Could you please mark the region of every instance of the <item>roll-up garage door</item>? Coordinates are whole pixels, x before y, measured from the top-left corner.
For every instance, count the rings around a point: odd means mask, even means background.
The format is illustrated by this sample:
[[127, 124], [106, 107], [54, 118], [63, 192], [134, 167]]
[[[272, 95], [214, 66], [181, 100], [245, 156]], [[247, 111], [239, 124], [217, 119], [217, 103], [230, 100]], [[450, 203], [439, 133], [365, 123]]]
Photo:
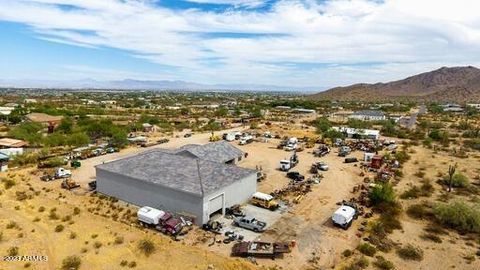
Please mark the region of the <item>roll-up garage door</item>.
[[221, 194], [209, 200], [209, 215], [219, 210], [223, 210], [223, 208], [224, 194]]

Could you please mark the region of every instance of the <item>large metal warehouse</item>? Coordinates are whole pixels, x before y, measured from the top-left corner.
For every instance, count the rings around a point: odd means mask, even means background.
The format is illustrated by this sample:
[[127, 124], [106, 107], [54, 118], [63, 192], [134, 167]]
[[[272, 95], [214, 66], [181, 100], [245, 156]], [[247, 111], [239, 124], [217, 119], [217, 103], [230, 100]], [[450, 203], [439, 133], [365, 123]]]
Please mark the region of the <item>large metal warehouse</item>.
[[97, 190], [99, 192], [139, 206], [149, 206], [194, 217], [196, 225], [200, 225], [206, 223], [214, 213], [225, 213], [225, 208], [247, 201], [256, 190], [256, 171], [238, 167], [234, 165], [245, 155], [242, 151], [226, 142], [217, 142], [204, 145], [187, 145], [175, 150], [158, 149], [152, 150], [133, 156], [96, 166]]

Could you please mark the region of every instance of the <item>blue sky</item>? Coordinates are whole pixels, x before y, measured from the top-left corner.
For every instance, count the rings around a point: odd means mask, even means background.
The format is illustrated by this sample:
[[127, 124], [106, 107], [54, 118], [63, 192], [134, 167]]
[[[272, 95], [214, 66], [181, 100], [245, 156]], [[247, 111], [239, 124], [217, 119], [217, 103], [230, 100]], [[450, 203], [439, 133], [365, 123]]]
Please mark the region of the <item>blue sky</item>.
[[360, 82], [373, 82], [391, 80], [444, 66], [475, 65], [480, 61], [480, 21], [476, 12], [480, 7], [479, 1], [389, 0], [382, 1], [364, 0], [184, 0], [1, 0], [0, 5], [0, 80], [57, 80], [66, 81], [87, 79], [106, 80], [137, 79], [160, 80], [183, 80], [201, 83], [272, 84], [283, 86], [316, 86], [320, 88]]

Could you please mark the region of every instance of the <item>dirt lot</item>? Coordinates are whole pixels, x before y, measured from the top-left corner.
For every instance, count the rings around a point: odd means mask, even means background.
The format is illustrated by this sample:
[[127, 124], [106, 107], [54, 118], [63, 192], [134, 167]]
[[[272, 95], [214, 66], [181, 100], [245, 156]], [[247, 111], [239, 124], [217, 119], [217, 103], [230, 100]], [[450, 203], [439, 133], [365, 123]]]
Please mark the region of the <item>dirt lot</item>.
[[[64, 256], [76, 254], [82, 258], [82, 269], [119, 269], [120, 260], [136, 261], [138, 269], [151, 269], [151, 265], [163, 262], [161, 269], [207, 269], [210, 264], [216, 269], [255, 269], [255, 265], [243, 259], [228, 258], [232, 244], [222, 244], [223, 236], [214, 236], [197, 228], [190, 232], [184, 240], [176, 242], [154, 231], [138, 228], [133, 217], [130, 223], [123, 221], [113, 222], [109, 207], [102, 211], [104, 202], [86, 192], [86, 183], [95, 177], [94, 165], [141, 152], [150, 148], [131, 147], [121, 152], [84, 160], [81, 168], [75, 170], [73, 178], [82, 184], [82, 190], [71, 192], [60, 190], [58, 182], [42, 183], [26, 169], [11, 173], [18, 183], [6, 192], [2, 187], [0, 215], [0, 232], [4, 232], [0, 247], [4, 254], [10, 246], [18, 246], [20, 255], [48, 255], [48, 262], [31, 263], [30, 269], [58, 269]], [[354, 186], [363, 183], [360, 168], [354, 164], [345, 164], [335, 151], [324, 157], [318, 159], [311, 154], [312, 148], [298, 153], [300, 163], [291, 171], [298, 171], [308, 178], [310, 165], [317, 161], [325, 161], [330, 167], [319, 184], [313, 184], [311, 192], [302, 197], [298, 203], [293, 203], [284, 211], [273, 213], [263, 213], [261, 209], [246, 208], [260, 219], [265, 218], [269, 223], [268, 230], [261, 234], [247, 232], [234, 228], [238, 232], [245, 235], [247, 239], [259, 239], [269, 241], [296, 241], [296, 247], [281, 260], [256, 259], [256, 263], [260, 266], [288, 269], [329, 269], [341, 267], [345, 261], [341, 254], [346, 249], [354, 250], [364, 235], [358, 230], [363, 219], [359, 218], [348, 231], [333, 227], [330, 219], [339, 202], [354, 196], [351, 192]], [[389, 236], [399, 245], [411, 243], [422, 248], [426, 254], [421, 262], [401, 260], [394, 251], [381, 255], [393, 262], [398, 269], [480, 269], [479, 259], [469, 263], [464, 258], [475, 252], [476, 244], [466, 236], [461, 236], [453, 231], [442, 237], [443, 242], [439, 244], [423, 240], [419, 237], [428, 223], [410, 218], [405, 214], [401, 214], [402, 229]], [[412, 147], [411, 160], [404, 165], [404, 176], [395, 188], [399, 194], [414, 184], [419, 184], [420, 178], [414, 174], [421, 168], [425, 173], [424, 177], [435, 181], [439, 171], [445, 171], [445, 166], [453, 162], [459, 162], [459, 169], [471, 178], [479, 174], [480, 160], [476, 155], [466, 159], [453, 158], [444, 153], [436, 153], [422, 147]], [[287, 186], [289, 182], [284, 173], [278, 170], [279, 161], [288, 157], [293, 153], [275, 149], [279, 140], [271, 139], [266, 142], [256, 142], [240, 147], [237, 142], [231, 142], [249, 155], [238, 165], [249, 168], [262, 168], [268, 178], [258, 184], [257, 191], [269, 193]], [[177, 137], [170, 138], [170, 142], [152, 147], [175, 148], [190, 143], [205, 144], [211, 134], [196, 134], [189, 138]], [[141, 238], [151, 238], [159, 249], [148, 258], [138, 252], [136, 245]], [[30, 199], [18, 201], [15, 191], [41, 192]], [[17, 269], [25, 263], [6, 263], [0, 261], [1, 269]], [[118, 202], [113, 206], [124, 208], [123, 213], [130, 209], [133, 214], [136, 208]], [[57, 208], [58, 220], [48, 218], [52, 208]], [[432, 200], [440, 198], [441, 185], [435, 185], [436, 193]], [[7, 224], [14, 220], [20, 228], [6, 229]], [[66, 226], [63, 232], [53, 232], [57, 224]], [[114, 244], [116, 236], [123, 236], [124, 242], [118, 245]], [[81, 215], [72, 215], [74, 206], [81, 208]], [[410, 200], [400, 200], [404, 209], [410, 204]], [[363, 158], [363, 151], [351, 154], [359, 159]], [[76, 232], [76, 239], [70, 239], [70, 232]], [[44, 212], [39, 212], [40, 205], [46, 208]], [[93, 246], [100, 241], [101, 247]], [[63, 221], [67, 215], [72, 218]], [[309, 131], [299, 130], [299, 134]]]
[[[16, 180], [16, 184], [7, 190], [2, 186], [0, 217], [0, 232], [2, 236], [0, 243], [1, 256], [9, 254], [6, 251], [12, 247], [18, 247], [18, 255], [37, 255], [48, 256], [48, 262], [32, 262], [28, 269], [59, 269], [64, 258], [70, 255], [78, 255], [81, 259], [81, 269], [121, 269], [120, 264], [121, 260], [127, 260], [129, 264], [134, 261], [137, 269], [152, 269], [152, 265], [157, 265], [162, 269], [207, 269], [210, 265], [214, 269], [254, 269], [254, 266], [249, 263], [213, 254], [201, 249], [187, 246], [181, 242], [176, 242], [165, 236], [153, 230], [142, 229], [136, 225], [112, 220], [112, 216], [103, 212], [89, 211], [98, 205], [108, 203], [111, 207], [102, 207], [112, 210], [122, 208], [122, 213], [135, 213], [133, 208], [120, 202], [108, 202], [97, 197], [93, 197], [89, 194], [79, 195], [59, 189], [59, 181], [47, 182], [42, 182], [30, 175], [27, 169], [10, 173], [10, 177]], [[139, 252], [137, 245], [140, 239], [151, 239], [156, 247], [156, 251], [148, 257]], [[22, 269], [26, 262], [8, 262], [0, 261], [0, 269]], [[25, 191], [28, 196], [25, 200], [17, 195], [16, 191]], [[63, 225], [63, 230], [55, 233], [55, 227]], [[73, 211], [76, 206], [81, 211], [77, 214]], [[117, 237], [121, 237], [123, 241], [115, 243]]]

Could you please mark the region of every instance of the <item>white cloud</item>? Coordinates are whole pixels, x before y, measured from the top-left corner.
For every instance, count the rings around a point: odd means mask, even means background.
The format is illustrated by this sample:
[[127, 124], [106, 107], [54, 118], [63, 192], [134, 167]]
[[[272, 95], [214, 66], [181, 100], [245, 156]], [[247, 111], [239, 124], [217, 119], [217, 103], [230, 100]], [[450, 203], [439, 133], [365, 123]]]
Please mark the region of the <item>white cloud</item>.
[[259, 7], [264, 5], [266, 1], [262, 0], [185, 0], [189, 2], [208, 4], [221, 4], [232, 5], [238, 7], [247, 7], [252, 8]]
[[[225, 83], [232, 82], [330, 86], [363, 81], [370, 82], [393, 79], [445, 65], [480, 64], [480, 21], [476, 13], [480, 8], [480, 2], [475, 0], [388, 0], [384, 1], [352, 0], [323, 1], [307, 0], [302, 1], [284, 0], [278, 1], [268, 10], [243, 10], [229, 9], [222, 12], [212, 12], [198, 9], [182, 10], [172, 10], [155, 4], [150, 0], [101, 0], [1, 0], [0, 5], [0, 20], [19, 22], [31, 26], [40, 38], [52, 41], [91, 47], [110, 47], [130, 51], [132, 55], [158, 64], [174, 66], [179, 70], [177, 79], [189, 79], [204, 83]], [[265, 1], [247, 0], [191, 0], [192, 2], [229, 3], [252, 7], [263, 5]], [[68, 5], [76, 8], [64, 9], [55, 4]]]

